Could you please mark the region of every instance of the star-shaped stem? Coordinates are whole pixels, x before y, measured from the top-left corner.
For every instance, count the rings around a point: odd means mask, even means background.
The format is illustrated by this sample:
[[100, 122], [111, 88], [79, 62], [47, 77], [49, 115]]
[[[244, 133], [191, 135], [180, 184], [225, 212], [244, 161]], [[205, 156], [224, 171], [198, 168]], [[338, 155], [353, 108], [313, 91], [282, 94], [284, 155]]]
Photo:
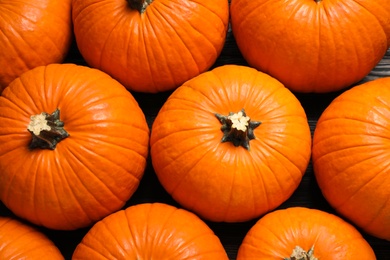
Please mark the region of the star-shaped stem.
[[27, 128], [27, 130], [31, 133], [32, 137], [29, 147], [31, 149], [37, 148], [54, 150], [56, 146], [60, 141], [69, 136], [69, 135], [65, 130], [63, 121], [60, 120], [60, 111], [61, 110], [57, 109], [51, 114], [44, 112], [30, 117], [30, 122]]
[[216, 113], [214, 114], [222, 124], [221, 130], [224, 134], [220, 142], [232, 142], [234, 146], [241, 146], [250, 151], [250, 147], [249, 140], [255, 139], [254, 130], [257, 127], [262, 123], [258, 121], [251, 121], [250, 117], [246, 115], [246, 114], [243, 108], [242, 110], [236, 113], [231, 112], [226, 116]]

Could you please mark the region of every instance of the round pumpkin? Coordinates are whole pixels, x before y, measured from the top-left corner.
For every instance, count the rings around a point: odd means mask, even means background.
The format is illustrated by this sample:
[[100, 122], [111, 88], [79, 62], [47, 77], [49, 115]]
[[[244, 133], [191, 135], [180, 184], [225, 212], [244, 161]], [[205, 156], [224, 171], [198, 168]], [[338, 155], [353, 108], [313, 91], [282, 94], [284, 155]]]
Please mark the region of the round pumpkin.
[[35, 67], [52, 63], [62, 62], [65, 58], [70, 46], [73, 37], [73, 33], [71, 15], [71, 0], [33, 0], [35, 1], [23, 0], [18, 1], [10, 0], [1, 0], [0, 3], [0, 70], [0, 92], [13, 80], [25, 72]]
[[90, 66], [97, 68], [111, 75], [129, 89], [138, 92], [160, 92], [172, 90], [191, 78], [207, 70], [213, 65], [223, 48], [226, 36], [229, 20], [229, 6], [227, 0], [202, 1], [186, 0], [73, 0], [73, 17], [74, 29], [77, 45], [83, 57]]
[[324, 260], [353, 260], [357, 259], [374, 260], [376, 259], [373, 249], [356, 228], [341, 218], [333, 214], [321, 210], [302, 207], [290, 207], [292, 208], [280, 209], [267, 214], [258, 220], [245, 236], [238, 250], [237, 260], [273, 259], [296, 260], [315, 260], [319, 259]]
[[45, 235], [32, 226], [13, 218], [9, 217], [0, 217], [0, 259], [5, 260], [21, 259], [38, 260], [63, 260], [64, 258], [60, 251], [52, 241]]
[[365, 231], [380, 238], [390, 240], [390, 172], [389, 168], [390, 154], [389, 130], [390, 122], [390, 78], [381, 78], [354, 87], [344, 92], [334, 99], [325, 110], [320, 117], [314, 132], [313, 149], [312, 157], [314, 173], [322, 193], [329, 203], [340, 213]]
[[97, 223], [89, 230], [75, 250], [72, 257], [73, 260], [91, 259], [102, 260], [110, 259], [114, 260], [127, 259], [168, 259], [172, 260], [191, 259], [195, 260], [208, 259], [228, 260], [227, 254], [219, 239], [209, 227], [196, 215], [188, 211], [163, 203], [145, 203], [132, 206], [112, 214]]
[[311, 150], [311, 134], [305, 112], [297, 98], [277, 80], [252, 68], [238, 65], [224, 65], [195, 77], [176, 89], [168, 98], [157, 115], [152, 126], [150, 143], [152, 165], [162, 186], [177, 202], [208, 220], [219, 222], [236, 222], [249, 220], [277, 207], [291, 196], [300, 183], [309, 162]]
[[15, 214], [36, 224], [50, 228], [68, 230], [87, 226], [121, 208], [137, 188], [144, 172], [148, 152], [149, 130], [144, 114], [131, 94], [119, 83], [106, 74], [98, 70], [74, 64], [52, 64], [47, 66], [41, 66], [28, 71], [15, 80], [4, 90], [0, 99], [0, 199]]
[[245, 60], [252, 66], [276, 78], [292, 91], [299, 92], [315, 92], [320, 93], [337, 91], [345, 88], [361, 80], [372, 70], [385, 54], [387, 49], [390, 45], [390, 1], [386, 0], [286, 0], [232, 0], [230, 9], [232, 30], [238, 46]]

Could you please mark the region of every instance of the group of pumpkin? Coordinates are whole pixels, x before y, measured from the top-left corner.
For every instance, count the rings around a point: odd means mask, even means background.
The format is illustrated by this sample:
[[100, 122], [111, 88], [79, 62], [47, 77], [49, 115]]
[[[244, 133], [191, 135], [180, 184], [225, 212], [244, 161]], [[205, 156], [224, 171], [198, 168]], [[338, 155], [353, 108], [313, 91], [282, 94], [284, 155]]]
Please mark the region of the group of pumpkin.
[[[375, 259], [374, 252], [355, 227], [337, 216], [317, 210], [299, 207], [274, 210], [290, 197], [298, 186], [311, 158], [317, 182], [327, 201], [342, 215], [364, 231], [379, 238], [390, 240], [390, 179], [388, 171], [389, 156], [390, 78], [378, 79], [346, 90], [330, 104], [319, 119], [312, 139], [305, 111], [293, 92], [328, 92], [345, 89], [363, 79], [381, 59], [390, 45], [390, 4], [389, 0], [321, 1], [304, 2], [296, 1], [234, 0], [197, 1], [185, 0], [124, 1], [68, 0], [12, 1], [0, 2], [1, 23], [0, 86], [0, 199], [16, 216], [33, 224], [59, 230], [72, 230], [93, 225], [73, 254], [74, 259], [125, 259], [130, 256], [147, 259], [228, 259], [218, 238], [203, 221], [241, 222], [261, 217], [242, 242], [236, 259]], [[46, 237], [21, 220], [0, 217], [0, 255], [3, 260], [25, 253], [36, 254], [37, 259], [61, 259], [62, 255]], [[121, 209], [137, 189], [144, 172], [149, 151], [154, 169], [162, 185], [184, 209], [161, 203], [145, 203]], [[130, 91], [155, 93], [172, 91], [149, 130], [144, 114]], [[222, 51], [229, 23], [229, 17], [238, 47], [250, 66], [226, 65], [209, 70]], [[62, 64], [71, 43], [73, 32], [81, 54], [89, 66]]]

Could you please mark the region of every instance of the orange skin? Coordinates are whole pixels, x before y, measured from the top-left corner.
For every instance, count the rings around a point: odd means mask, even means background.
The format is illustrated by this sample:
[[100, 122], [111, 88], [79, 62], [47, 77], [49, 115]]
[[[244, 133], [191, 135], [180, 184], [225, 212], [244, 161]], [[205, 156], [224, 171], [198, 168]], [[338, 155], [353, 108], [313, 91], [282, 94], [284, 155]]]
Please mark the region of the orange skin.
[[5, 260], [21, 259], [42, 260], [63, 260], [64, 258], [53, 242], [47, 237], [36, 229], [18, 220], [7, 217], [0, 217], [0, 259]]
[[91, 259], [100, 260], [151, 259], [162, 259], [179, 260], [183, 259], [202, 260], [213, 259], [224, 260], [228, 260], [227, 255], [219, 239], [213, 232], [201, 219], [191, 212], [171, 206], [171, 205], [159, 203], [146, 203], [144, 204], [139, 204], [117, 212], [96, 223], [89, 231], [75, 250], [72, 259], [75, 260], [87, 260]]
[[18, 1], [10, 0], [1, 0], [0, 3], [0, 70], [0, 92], [13, 80], [28, 70], [38, 66], [62, 62], [65, 58], [68, 52], [73, 36], [73, 31], [71, 17], [71, 0], [22, 0]]
[[232, 30], [238, 46], [243, 56], [250, 65], [278, 79], [287, 87], [295, 92], [315, 92], [320, 93], [336, 91], [345, 88], [362, 79], [372, 70], [385, 54], [390, 44], [390, 1], [386, 0], [281, 0], [232, 0], [230, 8]]
[[307, 252], [313, 247], [313, 255], [316, 259], [325, 260], [352, 260], [356, 259], [375, 260], [376, 258], [373, 250], [368, 243], [357, 230], [357, 229], [337, 216], [320, 210], [300, 207], [293, 207], [291, 208], [277, 210], [266, 215], [259, 219], [252, 228], [248, 232], [238, 250], [237, 260], [249, 260], [262, 259], [266, 260], [283, 259], [289, 259], [295, 247], [299, 246]]
[[389, 125], [390, 111], [390, 78], [381, 78], [352, 88], [343, 93], [332, 102], [319, 118], [313, 137], [313, 155], [312, 153], [314, 171], [318, 184], [329, 203], [340, 213], [365, 231], [379, 238], [390, 240], [390, 205], [389, 201], [390, 191], [390, 181], [388, 163], [390, 159]]

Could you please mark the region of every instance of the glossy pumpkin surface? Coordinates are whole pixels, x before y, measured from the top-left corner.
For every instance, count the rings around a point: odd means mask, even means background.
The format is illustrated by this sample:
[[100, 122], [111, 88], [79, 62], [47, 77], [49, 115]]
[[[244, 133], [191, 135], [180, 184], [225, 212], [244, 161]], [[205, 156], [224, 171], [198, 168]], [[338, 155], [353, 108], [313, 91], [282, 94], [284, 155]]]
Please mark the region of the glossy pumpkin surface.
[[211, 67], [219, 55], [224, 45], [228, 26], [229, 14], [228, 0], [201, 1], [197, 0], [118, 0], [73, 0], [73, 14], [74, 30], [78, 47], [85, 60], [90, 66], [101, 69], [114, 77], [130, 90], [142, 92], [160, 92], [174, 89], [186, 81]]
[[[172, 93], [160, 110], [152, 126], [150, 145], [152, 164], [159, 180], [169, 194], [184, 207], [195, 212], [204, 218], [215, 221], [235, 222], [249, 220], [277, 207], [288, 198], [298, 186], [309, 162], [311, 149], [311, 135], [305, 112], [296, 97], [277, 80], [252, 68], [236, 65], [224, 65], [202, 74], [186, 82]], [[242, 141], [234, 136], [235, 132], [225, 125], [231, 119], [237, 125], [242, 126], [248, 123], [248, 133]]]
[[298, 92], [330, 92], [343, 89], [363, 79], [375, 66], [381, 60], [390, 44], [390, 2], [386, 0], [286, 0], [232, 0], [230, 9], [232, 28], [233, 33], [241, 52], [250, 65], [276, 78], [291, 90]]
[[390, 240], [390, 172], [389, 167], [390, 155], [389, 129], [390, 125], [390, 78], [382, 78], [354, 87], [338, 96], [326, 109], [319, 119], [314, 133], [313, 148], [313, 164], [315, 176], [323, 194], [328, 201], [337, 211], [367, 232], [380, 238]]
[[13, 80], [19, 76], [24, 72], [35, 67], [52, 63], [62, 62], [67, 54], [73, 37], [71, 15], [71, 0], [36, 0], [32, 1], [26, 0], [1, 0], [0, 3], [0, 86], [0, 92]]
[[[53, 64], [51, 65], [38, 67], [23, 74], [7, 87], [0, 98], [0, 198], [5, 205], [17, 215], [39, 225], [55, 229], [74, 229], [86, 226], [121, 208], [137, 188], [144, 171], [148, 150], [149, 130], [144, 115], [133, 97], [123, 86], [106, 74], [98, 70], [72, 64]], [[41, 123], [46, 122], [51, 128], [36, 129]], [[59, 120], [52, 120], [58, 108]], [[42, 112], [49, 114], [49, 117], [42, 118]]]
[[0, 259], [5, 260], [23, 259], [38, 260], [63, 260], [64, 258], [59, 250], [51, 240], [45, 235], [36, 229], [18, 220], [8, 217], [0, 217]]
[[319, 259], [324, 260], [352, 260], [356, 259], [375, 260], [376, 258], [374, 252], [368, 243], [354, 226], [335, 215], [320, 210], [301, 207], [292, 207], [290, 208], [277, 210], [267, 214], [258, 220], [245, 236], [238, 250], [237, 260], [273, 259], [298, 260], [315, 260]]
[[188, 211], [167, 204], [159, 203], [145, 203], [129, 207], [113, 214], [96, 223], [85, 236], [75, 250], [72, 258], [73, 260], [106, 259], [118, 260], [123, 259], [168, 259], [172, 260], [191, 259], [195, 260], [208, 259], [228, 260], [227, 255], [219, 239], [207, 225], [196, 215]]

